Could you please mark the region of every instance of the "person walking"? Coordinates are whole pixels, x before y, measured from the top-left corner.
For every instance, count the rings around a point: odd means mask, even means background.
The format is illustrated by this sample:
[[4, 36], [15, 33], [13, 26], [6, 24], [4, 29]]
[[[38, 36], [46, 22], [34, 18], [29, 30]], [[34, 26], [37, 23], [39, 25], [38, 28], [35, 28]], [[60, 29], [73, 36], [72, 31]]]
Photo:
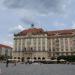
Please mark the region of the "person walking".
[[0, 67], [0, 69], [0, 75], [2, 72]]
[[9, 61], [7, 58], [6, 63], [6, 67], [8, 67]]
[[16, 66], [16, 60], [14, 60], [14, 66]]

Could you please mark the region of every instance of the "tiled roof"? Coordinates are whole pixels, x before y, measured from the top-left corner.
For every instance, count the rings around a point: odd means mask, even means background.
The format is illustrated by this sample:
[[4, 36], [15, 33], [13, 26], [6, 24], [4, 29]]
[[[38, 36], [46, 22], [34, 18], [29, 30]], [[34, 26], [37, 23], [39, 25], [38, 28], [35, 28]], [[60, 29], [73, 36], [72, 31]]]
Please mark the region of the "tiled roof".
[[29, 33], [34, 34], [39, 34], [44, 33], [44, 30], [40, 28], [32, 28], [30, 29], [24, 30], [17, 34], [18, 35], [25, 35]]
[[68, 29], [66, 30], [67, 29], [63, 30], [49, 31], [45, 31], [41, 28], [33, 28], [25, 30], [24, 30], [17, 34], [15, 35], [27, 35], [29, 33], [37, 35], [35, 34], [41, 34], [46, 33], [50, 36], [51, 35], [55, 35], [56, 34], [60, 35], [73, 34], [74, 31], [75, 33], [75, 29]]
[[0, 44], [0, 48], [11, 48], [12, 50], [12, 47], [6, 45]]
[[74, 31], [75, 33], [75, 29], [65, 29], [67, 30], [62, 30], [50, 31], [46, 32], [49, 34], [47, 35], [53, 35], [57, 34], [61, 35], [72, 34], [73, 34]]

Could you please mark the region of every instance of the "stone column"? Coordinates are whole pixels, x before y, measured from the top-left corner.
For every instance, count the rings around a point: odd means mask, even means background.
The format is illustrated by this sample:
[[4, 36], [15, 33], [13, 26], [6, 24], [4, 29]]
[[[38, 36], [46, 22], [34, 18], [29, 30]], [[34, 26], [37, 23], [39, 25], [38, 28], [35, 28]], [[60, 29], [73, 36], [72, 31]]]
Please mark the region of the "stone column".
[[51, 57], [55, 56], [54, 55], [53, 46], [53, 40], [55, 39], [51, 39]]
[[66, 51], [65, 42], [65, 38], [63, 38], [63, 41], [64, 51]]
[[59, 37], [59, 51], [61, 51], [61, 39]]
[[45, 39], [45, 51], [47, 51], [47, 36]]
[[21, 39], [21, 42], [20, 51], [24, 50], [23, 49], [23, 39]]
[[25, 37], [25, 47], [27, 50], [27, 39]]
[[15, 38], [14, 40], [14, 46], [12, 47], [14, 47], [13, 51], [17, 51], [17, 42]]
[[31, 40], [31, 45], [32, 49], [34, 49], [34, 45], [33, 38]]
[[41, 39], [41, 52], [42, 50], [42, 37]]
[[38, 52], [38, 38], [36, 38], [36, 49]]
[[70, 51], [70, 38], [68, 38], [68, 51]]
[[51, 38], [51, 52], [53, 52], [53, 42]]
[[19, 39], [17, 39], [17, 51], [19, 51]]

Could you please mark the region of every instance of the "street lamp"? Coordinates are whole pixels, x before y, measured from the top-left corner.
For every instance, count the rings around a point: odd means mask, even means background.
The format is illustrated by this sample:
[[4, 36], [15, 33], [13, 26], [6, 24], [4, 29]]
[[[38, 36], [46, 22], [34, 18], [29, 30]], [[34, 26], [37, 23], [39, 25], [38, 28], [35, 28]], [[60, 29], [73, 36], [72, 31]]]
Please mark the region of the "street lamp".
[[5, 56], [8, 61], [8, 49], [6, 48], [5, 52]]

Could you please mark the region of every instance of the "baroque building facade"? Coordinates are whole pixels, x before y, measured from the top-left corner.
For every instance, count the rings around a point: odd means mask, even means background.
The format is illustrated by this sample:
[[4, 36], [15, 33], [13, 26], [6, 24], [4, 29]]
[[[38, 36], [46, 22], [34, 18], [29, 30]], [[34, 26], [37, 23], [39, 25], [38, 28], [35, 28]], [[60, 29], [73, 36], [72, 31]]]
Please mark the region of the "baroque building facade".
[[0, 56], [5, 56], [6, 57], [7, 56], [12, 57], [12, 50], [13, 48], [9, 46], [1, 44], [0, 45]]
[[20, 59], [24, 58], [24, 60], [30, 59], [39, 60], [45, 60], [58, 57], [59, 56], [66, 55], [64, 56], [71, 55], [75, 55], [75, 29], [64, 30], [48, 31], [44, 31], [43, 29], [39, 28], [29, 28], [31, 29], [27, 29], [20, 32], [16, 34], [14, 34], [14, 46], [13, 53], [12, 55], [14, 59]]

